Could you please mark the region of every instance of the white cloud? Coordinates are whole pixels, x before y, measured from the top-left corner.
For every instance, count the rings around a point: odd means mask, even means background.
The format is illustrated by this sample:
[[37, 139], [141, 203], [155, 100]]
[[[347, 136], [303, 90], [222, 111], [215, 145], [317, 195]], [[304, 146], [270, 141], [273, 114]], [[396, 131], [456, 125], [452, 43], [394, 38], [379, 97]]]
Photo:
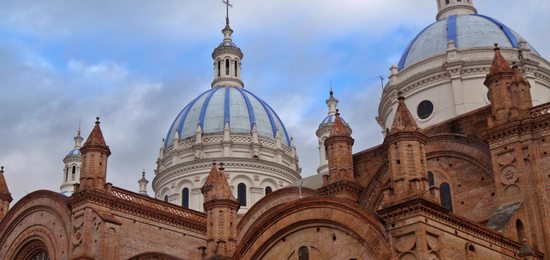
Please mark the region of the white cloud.
[[127, 76], [128, 72], [125, 68], [118, 64], [112, 61], [105, 61], [95, 64], [86, 64], [85, 62], [77, 60], [70, 60], [67, 65], [69, 70], [74, 73], [90, 78], [108, 79], [112, 80], [121, 79]]

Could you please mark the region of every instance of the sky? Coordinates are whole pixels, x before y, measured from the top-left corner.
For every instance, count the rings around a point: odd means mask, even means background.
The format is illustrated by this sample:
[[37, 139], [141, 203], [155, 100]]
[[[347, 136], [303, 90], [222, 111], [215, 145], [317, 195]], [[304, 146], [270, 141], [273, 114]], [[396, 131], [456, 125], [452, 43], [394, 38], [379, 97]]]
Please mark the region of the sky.
[[[219, 0], [174, 0], [152, 1], [145, 0], [17, 1], [3, 0], [0, 5], [0, 165], [5, 166], [5, 177], [15, 201], [39, 188], [58, 191], [62, 180], [63, 158], [74, 146], [73, 138], [81, 121], [82, 136], [86, 138], [94, 124], [96, 115], [100, 117], [103, 134], [112, 152], [108, 164], [107, 180], [116, 186], [135, 191], [143, 168], [148, 179], [152, 181], [161, 142], [179, 111], [197, 95], [209, 89], [213, 77], [212, 50], [223, 39], [221, 31], [224, 25], [225, 7]], [[278, 113], [296, 144], [303, 177], [315, 174], [318, 163], [316, 129], [328, 111], [325, 104], [331, 80], [343, 116], [353, 129], [355, 153], [383, 142], [381, 130], [375, 120], [381, 92], [380, 75], [387, 77], [391, 65], [396, 64], [408, 43], [425, 27], [435, 21], [437, 6], [435, 0], [341, 0], [337, 1], [297, 0], [260, 1], [256, 0], [234, 0], [230, 13], [234, 41], [244, 52], [242, 76], [247, 89], [263, 99]], [[550, 0], [476, 0], [476, 7], [480, 13], [496, 18], [518, 32], [532, 44], [543, 57], [550, 57]]]

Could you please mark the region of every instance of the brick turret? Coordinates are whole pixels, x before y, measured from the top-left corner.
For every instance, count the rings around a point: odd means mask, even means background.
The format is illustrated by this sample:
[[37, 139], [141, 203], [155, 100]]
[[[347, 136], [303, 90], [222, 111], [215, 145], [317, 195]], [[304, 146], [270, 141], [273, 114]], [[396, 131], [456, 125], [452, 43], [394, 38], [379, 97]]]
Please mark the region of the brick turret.
[[341, 118], [338, 110], [337, 110], [332, 128], [329, 136], [325, 141], [325, 146], [327, 154], [329, 169], [329, 174], [325, 176], [325, 184], [330, 184], [341, 180], [354, 181], [352, 150], [352, 148], [354, 141], [348, 129]]
[[532, 106], [532, 101], [530, 91], [530, 84], [523, 77], [518, 66], [511, 67], [505, 59], [496, 45], [494, 58], [488, 74], [484, 83], [489, 90], [489, 96], [491, 103], [491, 107], [492, 113], [488, 120], [488, 124], [490, 127], [507, 123], [516, 120], [526, 118], [529, 114], [529, 110]]
[[107, 159], [111, 153], [109, 148], [106, 144], [100, 127], [99, 116], [96, 120], [95, 125], [89, 136], [83, 146], [80, 150], [82, 155], [82, 166], [80, 180], [79, 191], [89, 189], [104, 190], [105, 188], [106, 181]]
[[390, 169], [391, 186], [388, 189], [385, 197], [385, 201], [390, 204], [409, 199], [415, 198], [429, 190], [427, 174], [425, 146], [427, 138], [424, 134], [420, 132], [415, 121], [405, 103], [405, 98], [400, 94], [398, 100], [398, 105], [391, 131], [386, 137], [384, 144], [388, 153], [388, 158]]
[[227, 181], [227, 177], [224, 171], [223, 163], [220, 163], [218, 170], [216, 163], [213, 163], [211, 170], [201, 191], [204, 196], [204, 208], [207, 215], [207, 234], [206, 236], [207, 244], [206, 248], [201, 248], [201, 253], [202, 259], [230, 259], [236, 249], [237, 227], [237, 212], [240, 207], [239, 202], [235, 199]]
[[330, 196], [346, 199], [357, 202], [363, 188], [355, 182], [353, 160], [352, 147], [354, 143], [354, 140], [351, 136], [351, 130], [343, 121], [338, 110], [336, 110], [335, 118], [329, 137], [325, 140], [324, 144], [328, 161], [328, 175], [323, 175], [323, 181], [324, 185], [320, 190], [320, 192]]

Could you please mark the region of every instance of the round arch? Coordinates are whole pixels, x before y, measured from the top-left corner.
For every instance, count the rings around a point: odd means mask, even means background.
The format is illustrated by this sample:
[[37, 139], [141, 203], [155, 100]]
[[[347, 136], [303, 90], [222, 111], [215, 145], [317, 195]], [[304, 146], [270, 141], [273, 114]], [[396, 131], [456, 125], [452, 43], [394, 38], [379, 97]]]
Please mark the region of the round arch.
[[358, 243], [362, 244], [363, 251], [373, 256], [377, 259], [387, 259], [391, 256], [390, 245], [384, 231], [384, 227], [376, 216], [367, 210], [337, 199], [313, 196], [277, 206], [259, 216], [241, 238], [238, 242], [238, 248], [234, 256], [238, 259], [260, 259], [281, 240], [289, 234], [312, 227], [330, 227], [353, 237]]
[[42, 250], [46, 251], [51, 259], [66, 259], [69, 252], [70, 234], [70, 210], [67, 205], [67, 197], [51, 191], [41, 190], [28, 194], [15, 204], [5, 217], [0, 224], [0, 244], [5, 245], [0, 248], [0, 256], [4, 256], [7, 259], [19, 259], [28, 256], [37, 250]]

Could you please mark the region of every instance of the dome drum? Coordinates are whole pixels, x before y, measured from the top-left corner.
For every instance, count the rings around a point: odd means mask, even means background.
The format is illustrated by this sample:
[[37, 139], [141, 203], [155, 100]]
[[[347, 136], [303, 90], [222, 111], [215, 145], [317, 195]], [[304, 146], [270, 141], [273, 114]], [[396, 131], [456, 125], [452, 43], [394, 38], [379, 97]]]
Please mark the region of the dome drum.
[[[237, 198], [237, 186], [241, 183], [246, 184], [247, 199], [247, 205], [242, 207], [239, 212], [244, 213], [255, 203], [265, 195], [265, 190], [268, 186], [271, 190], [276, 190], [288, 185], [300, 179], [290, 170], [275, 163], [268, 163], [261, 161], [251, 161], [246, 159], [232, 158], [228, 158], [228, 160], [224, 160], [224, 166], [228, 175], [228, 180], [231, 189]], [[165, 195], [171, 203], [182, 205], [182, 190], [186, 188], [190, 191], [189, 196], [189, 208], [196, 210], [202, 211], [203, 203], [203, 197], [200, 191], [207, 177], [212, 161], [207, 159], [203, 160], [198, 160], [185, 164], [179, 164], [166, 169], [155, 177], [152, 186], [158, 199], [163, 199]]]

